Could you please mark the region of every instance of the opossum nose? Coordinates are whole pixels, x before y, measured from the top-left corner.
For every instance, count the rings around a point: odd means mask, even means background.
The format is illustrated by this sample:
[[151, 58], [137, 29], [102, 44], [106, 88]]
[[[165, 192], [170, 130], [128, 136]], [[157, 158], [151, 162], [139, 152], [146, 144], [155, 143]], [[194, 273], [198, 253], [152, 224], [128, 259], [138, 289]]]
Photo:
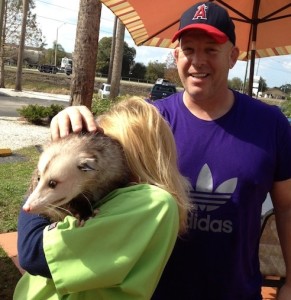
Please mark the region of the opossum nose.
[[29, 212], [31, 209], [29, 205], [28, 204], [24, 204], [22, 208], [24, 211]]

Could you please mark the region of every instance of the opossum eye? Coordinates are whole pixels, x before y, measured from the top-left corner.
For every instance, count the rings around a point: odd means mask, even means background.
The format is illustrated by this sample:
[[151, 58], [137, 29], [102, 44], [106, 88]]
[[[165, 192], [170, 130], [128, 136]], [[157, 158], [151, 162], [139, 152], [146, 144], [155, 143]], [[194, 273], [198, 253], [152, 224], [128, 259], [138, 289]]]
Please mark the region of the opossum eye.
[[49, 187], [53, 189], [57, 186], [57, 182], [53, 180], [50, 180], [48, 184]]

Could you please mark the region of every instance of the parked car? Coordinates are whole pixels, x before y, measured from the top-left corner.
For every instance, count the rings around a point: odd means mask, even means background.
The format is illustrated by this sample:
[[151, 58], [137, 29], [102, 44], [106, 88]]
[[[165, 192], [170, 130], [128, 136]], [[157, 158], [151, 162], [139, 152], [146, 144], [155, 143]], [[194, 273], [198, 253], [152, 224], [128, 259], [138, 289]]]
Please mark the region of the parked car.
[[65, 75], [69, 75], [68, 76], [72, 74], [72, 66], [71, 65], [67, 65], [64, 70], [64, 72], [67, 74]]
[[39, 67], [38, 65], [38, 69], [40, 72], [51, 73], [56, 74], [58, 70], [58, 68], [56, 66], [52, 65], [40, 65]]
[[152, 101], [159, 99], [161, 99], [169, 96], [177, 92], [176, 87], [174, 84], [167, 81], [162, 81], [162, 83], [156, 83], [152, 88], [149, 95], [149, 99]]
[[158, 78], [155, 83], [155, 84], [159, 84], [170, 83], [170, 81], [162, 78]]
[[99, 98], [104, 99], [108, 98], [110, 94], [110, 90], [111, 86], [110, 84], [103, 83], [101, 87], [98, 91], [98, 94]]

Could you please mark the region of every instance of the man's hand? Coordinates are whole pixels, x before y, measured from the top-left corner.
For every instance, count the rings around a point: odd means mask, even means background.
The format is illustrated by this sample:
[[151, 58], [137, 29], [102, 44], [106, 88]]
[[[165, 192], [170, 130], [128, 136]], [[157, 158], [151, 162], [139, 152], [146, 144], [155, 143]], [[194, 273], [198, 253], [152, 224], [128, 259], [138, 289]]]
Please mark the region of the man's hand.
[[52, 140], [55, 140], [59, 138], [67, 136], [71, 132], [77, 133], [82, 131], [82, 130], [90, 132], [94, 132], [98, 130], [102, 130], [97, 126], [94, 117], [90, 110], [85, 106], [71, 106], [66, 108], [57, 114], [52, 120], [50, 126]]

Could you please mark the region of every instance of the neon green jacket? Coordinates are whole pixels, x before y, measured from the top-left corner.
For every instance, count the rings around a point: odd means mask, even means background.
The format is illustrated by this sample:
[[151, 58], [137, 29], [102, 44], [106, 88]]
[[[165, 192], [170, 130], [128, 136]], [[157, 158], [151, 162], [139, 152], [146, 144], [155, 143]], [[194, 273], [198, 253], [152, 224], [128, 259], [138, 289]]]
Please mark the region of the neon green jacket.
[[140, 184], [124, 188], [118, 189], [106, 196], [105, 202], [101, 207], [97, 216], [87, 221], [83, 227], [78, 227], [75, 218], [68, 216], [63, 222], [59, 222], [54, 228], [46, 227], [44, 231], [43, 244], [46, 258], [52, 275], [52, 280], [39, 276], [33, 276], [27, 273], [22, 278], [17, 285], [13, 299], [18, 300], [30, 299], [41, 300], [69, 299], [92, 300], [104, 299], [111, 300], [150, 299], [172, 250], [177, 236], [179, 224], [178, 208], [175, 200], [169, 193], [155, 186], [144, 184]]

